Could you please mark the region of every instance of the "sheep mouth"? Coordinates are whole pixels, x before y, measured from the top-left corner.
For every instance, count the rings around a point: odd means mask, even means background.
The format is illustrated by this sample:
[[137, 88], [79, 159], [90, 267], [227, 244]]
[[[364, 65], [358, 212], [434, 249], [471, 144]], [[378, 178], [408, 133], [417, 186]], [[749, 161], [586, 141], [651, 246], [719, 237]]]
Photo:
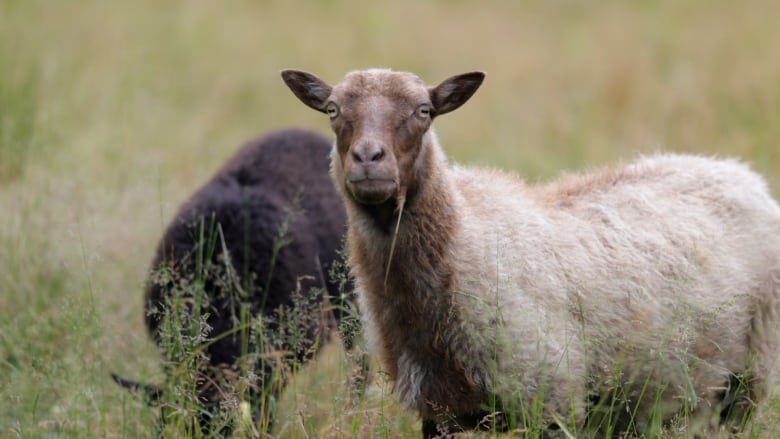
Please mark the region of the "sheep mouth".
[[347, 180], [346, 185], [348, 190], [352, 196], [358, 203], [370, 205], [374, 205], [383, 203], [395, 195], [397, 191], [397, 184], [394, 179], [380, 178], [367, 178], [353, 179]]

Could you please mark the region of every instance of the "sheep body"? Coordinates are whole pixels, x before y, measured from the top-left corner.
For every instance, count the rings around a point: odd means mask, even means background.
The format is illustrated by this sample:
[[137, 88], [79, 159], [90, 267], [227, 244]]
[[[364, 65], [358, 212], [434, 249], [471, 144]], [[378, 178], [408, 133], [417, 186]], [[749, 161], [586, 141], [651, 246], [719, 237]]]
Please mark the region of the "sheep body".
[[[330, 269], [338, 259], [346, 230], [346, 219], [343, 205], [326, 172], [330, 142], [320, 134], [298, 129], [287, 129], [273, 132], [247, 143], [201, 188], [182, 205], [165, 231], [156, 251], [145, 293], [146, 322], [149, 332], [174, 363], [187, 360], [170, 356], [181, 342], [177, 332], [190, 336], [189, 323], [202, 317], [207, 327], [196, 377], [198, 399], [206, 405], [201, 428], [228, 433], [231, 427], [215, 427], [213, 418], [238, 384], [234, 377], [247, 368], [256, 374], [246, 395], [255, 413], [270, 424], [269, 398], [277, 397], [284, 385], [285, 369], [293, 363], [310, 360], [328, 336], [332, 318], [339, 319], [343, 313], [337, 308], [349, 305], [351, 291], [339, 291], [339, 279], [330, 278]], [[182, 318], [176, 315], [177, 303], [184, 304], [187, 317]], [[336, 309], [326, 306], [326, 294]], [[239, 325], [251, 323], [241, 332]], [[181, 324], [186, 328], [172, 327]]]
[[[739, 420], [748, 399], [762, 401], [771, 387], [779, 348], [777, 336], [780, 307], [780, 209], [761, 178], [737, 161], [662, 154], [643, 158], [632, 164], [579, 176], [567, 176], [544, 186], [529, 186], [516, 177], [496, 171], [448, 165], [430, 125], [431, 116], [456, 109], [472, 95], [482, 79], [467, 73], [426, 89], [414, 75], [382, 70], [353, 72], [333, 88], [306, 72], [285, 71], [285, 81], [306, 104], [330, 114], [337, 137], [331, 164], [333, 178], [348, 206], [350, 257], [367, 339], [393, 381], [402, 404], [421, 413], [426, 436], [477, 425], [483, 415], [498, 411], [521, 425], [535, 416], [533, 405], [541, 402], [541, 425], [583, 424], [596, 418], [598, 398], [613, 398], [615, 423], [608, 432], [644, 435], [655, 417], [668, 425], [678, 415], [689, 415], [691, 430], [713, 431], [721, 417]], [[744, 379], [747, 387], [739, 406], [733, 383]]]
[[[692, 381], [700, 404], [718, 405], [716, 390], [728, 382], [730, 373], [747, 371], [749, 357], [767, 349], [773, 355], [757, 359], [762, 374], [770, 371], [777, 348], [773, 335], [752, 327], [757, 306], [770, 317], [777, 312], [780, 237], [780, 212], [760, 179], [740, 164], [687, 156], [660, 156], [648, 158], [620, 170], [613, 170], [539, 188], [528, 187], [503, 173], [456, 168], [452, 171], [451, 204], [461, 221], [451, 239], [452, 308], [460, 312], [435, 316], [438, 323], [459, 319], [460, 326], [440, 328], [439, 338], [453, 340], [447, 350], [454, 364], [474, 366], [465, 375], [479, 388], [488, 388], [507, 403], [519, 397], [528, 402], [541, 391], [554, 412], [565, 416], [573, 405], [585, 403], [588, 392], [609, 393], [617, 384], [613, 376], [620, 369], [649, 395], [656, 395], [669, 385], [675, 398], [686, 394], [686, 380]], [[409, 303], [399, 302], [394, 314], [384, 293], [378, 305], [371, 297], [383, 288], [378, 279], [372, 284], [358, 284], [367, 335], [376, 352], [398, 345], [396, 387], [404, 404], [429, 416], [435, 415], [427, 405], [430, 395], [446, 394], [451, 383], [438, 380], [441, 364], [420, 355], [422, 340], [409, 340], [408, 327], [424, 327], [436, 310], [421, 307], [417, 324], [398, 325], [391, 319], [408, 314]], [[433, 236], [418, 236], [412, 226], [399, 229], [396, 265], [405, 262], [401, 249], [417, 240], [435, 240]], [[443, 405], [457, 413], [479, 412], [472, 399], [454, 398]], [[359, 263], [367, 259], [357, 254], [353, 262], [356, 279], [370, 278], [366, 271], [380, 268]], [[578, 187], [593, 185], [587, 192], [567, 193], [571, 183]], [[769, 382], [753, 389], [763, 395]], [[679, 410], [685, 400], [671, 398]], [[644, 381], [655, 373], [659, 383]], [[424, 276], [414, 269], [408, 276]]]

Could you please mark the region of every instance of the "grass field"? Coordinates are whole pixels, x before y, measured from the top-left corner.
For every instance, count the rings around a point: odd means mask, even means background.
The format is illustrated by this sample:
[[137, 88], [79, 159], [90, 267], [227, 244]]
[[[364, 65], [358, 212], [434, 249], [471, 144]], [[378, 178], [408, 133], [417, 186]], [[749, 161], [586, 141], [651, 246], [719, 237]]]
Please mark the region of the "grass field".
[[[144, 330], [141, 289], [156, 242], [181, 201], [199, 187], [244, 140], [277, 127], [302, 126], [328, 133], [325, 117], [303, 107], [282, 83], [278, 71], [288, 66], [313, 71], [332, 83], [350, 69], [378, 66], [414, 71], [431, 84], [466, 70], [486, 70], [487, 82], [466, 106], [436, 122], [441, 143], [456, 161], [515, 170], [534, 182], [551, 178], [561, 171], [586, 169], [659, 149], [741, 157], [766, 176], [776, 196], [780, 195], [780, 3], [772, 0], [611, 1], [395, 1], [372, 5], [368, 2], [212, 1], [82, 1], [0, 0], [0, 437], [150, 437], [155, 413], [111, 382], [111, 370], [152, 382], [162, 379], [159, 354]], [[363, 403], [353, 408], [345, 402], [346, 359], [336, 343], [292, 383], [280, 407], [279, 437], [417, 437], [420, 424], [414, 415], [400, 410], [380, 376]], [[753, 435], [777, 437], [780, 406], [772, 406], [757, 421], [768, 427]]]

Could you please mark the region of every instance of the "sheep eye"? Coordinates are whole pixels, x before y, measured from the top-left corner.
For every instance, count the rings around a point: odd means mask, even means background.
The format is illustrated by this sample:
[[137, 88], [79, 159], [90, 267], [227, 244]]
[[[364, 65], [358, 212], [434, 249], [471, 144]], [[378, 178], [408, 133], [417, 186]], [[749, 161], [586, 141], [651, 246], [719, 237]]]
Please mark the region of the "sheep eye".
[[338, 107], [335, 103], [331, 102], [329, 103], [328, 103], [325, 110], [331, 120], [335, 118], [339, 115], [339, 111]]
[[426, 105], [421, 105], [417, 110], [417, 116], [424, 119], [430, 117], [431, 111], [431, 110], [430, 106]]

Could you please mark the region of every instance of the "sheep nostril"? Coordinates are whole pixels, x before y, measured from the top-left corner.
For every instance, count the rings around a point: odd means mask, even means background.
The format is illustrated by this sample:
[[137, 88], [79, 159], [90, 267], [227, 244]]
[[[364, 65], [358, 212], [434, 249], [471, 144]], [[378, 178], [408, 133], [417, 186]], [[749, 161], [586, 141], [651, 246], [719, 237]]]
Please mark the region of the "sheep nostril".
[[360, 154], [356, 152], [352, 152], [352, 156], [354, 161], [358, 163], [362, 163], [363, 161], [363, 160]]
[[385, 154], [384, 149], [380, 149], [379, 151], [374, 154], [371, 158], [371, 161], [374, 162], [379, 161], [383, 158]]

